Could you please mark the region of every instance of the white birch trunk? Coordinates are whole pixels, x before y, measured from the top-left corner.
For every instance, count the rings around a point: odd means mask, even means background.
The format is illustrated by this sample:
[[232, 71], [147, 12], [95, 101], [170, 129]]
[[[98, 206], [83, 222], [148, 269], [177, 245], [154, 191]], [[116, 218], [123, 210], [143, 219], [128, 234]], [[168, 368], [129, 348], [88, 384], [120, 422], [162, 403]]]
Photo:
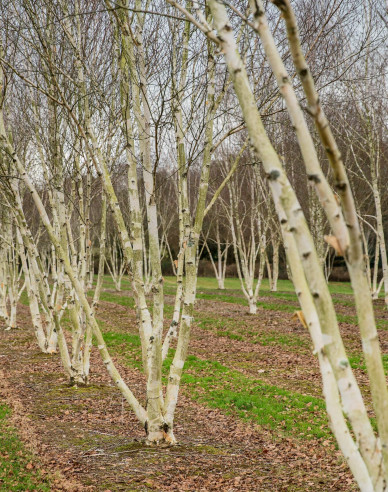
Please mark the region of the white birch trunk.
[[385, 294], [384, 298], [386, 307], [388, 310], [388, 267], [387, 254], [384, 231], [381, 203], [380, 192], [379, 192], [377, 176], [373, 165], [373, 163], [371, 167], [372, 177], [373, 195], [375, 204], [376, 212], [376, 225], [377, 229], [378, 241], [380, 246], [380, 250], [382, 265], [384, 290]]
[[[345, 411], [354, 429], [361, 452], [373, 482], [378, 491], [382, 487], [381, 460], [385, 453], [384, 444], [382, 455], [380, 445], [375, 439], [360, 392], [349, 365], [339, 332], [333, 307], [319, 263], [300, 207], [285, 175], [278, 157], [270, 143], [263, 127], [248, 81], [247, 75], [233, 38], [233, 34], [224, 6], [215, 0], [210, 0], [209, 4], [213, 14], [218, 34], [218, 41], [222, 46], [225, 57], [247, 126], [252, 145], [264, 165], [273, 195], [279, 197], [286, 214], [290, 229], [296, 241], [308, 283], [313, 296], [323, 333], [323, 348], [328, 355], [338, 386]], [[331, 204], [337, 212], [333, 215], [329, 215], [329, 219], [334, 219], [331, 225], [344, 252], [349, 248], [350, 266], [353, 282], [356, 286], [355, 295], [357, 305], [359, 288], [365, 288], [359, 267], [359, 237], [349, 244], [347, 229], [341, 220], [341, 215], [323, 176], [316, 173], [320, 168], [314, 165], [311, 180], [317, 185], [317, 191], [322, 193], [322, 201], [328, 209]], [[371, 339], [366, 340], [363, 333], [363, 343], [367, 343], [370, 348], [365, 350], [368, 370], [373, 378], [372, 391], [376, 405], [380, 430], [385, 438], [384, 410], [386, 385], [384, 380], [378, 392], [374, 391], [374, 384], [380, 377], [381, 358], [378, 343], [371, 346]], [[348, 221], [355, 229], [357, 224], [345, 174], [340, 166], [336, 155], [331, 151], [329, 157], [336, 172], [337, 186], [343, 199]], [[288, 24], [288, 31], [294, 62], [300, 72], [300, 65], [304, 63], [299, 47], [299, 40], [295, 41], [298, 32], [293, 18], [290, 22], [291, 8], [288, 2], [285, 0], [279, 5]], [[295, 120], [295, 115], [300, 116], [299, 104], [288, 108], [293, 117], [296, 130], [303, 128], [303, 119]], [[252, 6], [256, 22], [265, 22], [264, 11], [257, 1]], [[288, 76], [281, 74], [281, 90], [290, 88]], [[322, 139], [328, 138], [329, 127], [325, 120], [325, 126], [319, 127]], [[358, 310], [362, 332], [366, 327], [363, 323], [363, 316], [367, 313]], [[310, 160], [306, 164], [310, 164], [315, 153], [314, 148], [305, 140], [313, 152], [306, 155]], [[280, 61], [275, 48], [273, 60], [266, 52], [271, 63]], [[304, 131], [298, 136], [300, 143], [309, 134]], [[310, 76], [307, 70], [302, 73], [302, 82]], [[277, 78], [283, 68], [280, 64], [279, 71], [273, 67]], [[374, 363], [371, 359], [372, 352], [379, 360]], [[312, 91], [311, 86], [303, 86], [307, 93]], [[318, 104], [315, 95], [310, 103]], [[374, 322], [370, 329], [375, 332]], [[314, 115], [314, 108], [309, 108]], [[322, 119], [316, 123], [320, 126]], [[264, 43], [272, 40], [267, 38]]]
[[33, 327], [34, 327], [35, 335], [37, 339], [38, 345], [42, 352], [47, 352], [47, 339], [43, 327], [39, 307], [38, 296], [39, 298], [39, 292], [37, 287], [32, 269], [28, 267], [22, 236], [18, 228], [16, 232], [17, 236], [17, 240], [19, 248], [19, 254], [21, 261], [26, 284], [26, 288], [29, 300], [29, 305]]

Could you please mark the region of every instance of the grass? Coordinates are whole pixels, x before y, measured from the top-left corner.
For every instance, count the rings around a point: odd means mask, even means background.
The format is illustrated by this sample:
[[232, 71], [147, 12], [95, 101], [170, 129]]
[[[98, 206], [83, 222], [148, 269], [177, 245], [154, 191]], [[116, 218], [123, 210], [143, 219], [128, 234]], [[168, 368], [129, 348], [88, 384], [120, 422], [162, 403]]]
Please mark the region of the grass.
[[[204, 360], [194, 356], [189, 356], [185, 364], [185, 368], [182, 378], [182, 388], [189, 393], [191, 397], [211, 407], [217, 408], [270, 430], [277, 430], [277, 434], [304, 437], [327, 438], [331, 435], [328, 429], [324, 403], [321, 399], [284, 389], [245, 375], [235, 369], [231, 369], [214, 360]], [[195, 320], [200, 328], [213, 331], [217, 336], [263, 345], [292, 347], [294, 351], [299, 347], [305, 349], [311, 346], [310, 338], [294, 334], [282, 334], [275, 329], [262, 332], [255, 331], [241, 319], [239, 323], [225, 316], [210, 316], [206, 313], [195, 311]], [[235, 304], [247, 304], [241, 293], [238, 279], [226, 279], [226, 291], [218, 291], [216, 280], [211, 278], [199, 278], [197, 299], [227, 302]], [[272, 297], [273, 302], [258, 302], [259, 309], [292, 313], [297, 309], [297, 299], [291, 283], [287, 280], [279, 281], [280, 292], [269, 292], [268, 280], [264, 280], [261, 292], [263, 297]], [[142, 369], [139, 336], [109, 332], [105, 335], [108, 344], [123, 355], [127, 364]], [[329, 287], [333, 294], [349, 295], [349, 299], [343, 298], [334, 298], [334, 303], [349, 307], [354, 306], [353, 300], [350, 296], [352, 292], [350, 284], [332, 283]], [[104, 300], [128, 306], [131, 298], [115, 293], [104, 293]], [[365, 365], [361, 354], [352, 354], [350, 360], [352, 367], [366, 370]], [[175, 278], [168, 276], [165, 280], [165, 294], [174, 295]], [[343, 323], [356, 324], [357, 317], [338, 313], [338, 320]], [[377, 320], [378, 328], [388, 328], [388, 321]], [[384, 367], [388, 373], [388, 355], [383, 355]], [[166, 317], [170, 314], [171, 306], [166, 305]], [[123, 282], [123, 290], [129, 289], [129, 283]], [[165, 363], [165, 372], [171, 360], [171, 355]], [[128, 344], [133, 347], [128, 351]]]
[[[101, 292], [100, 300], [104, 301], [109, 302], [134, 309], [135, 305], [134, 298], [131, 296], [124, 296], [119, 292], [113, 292], [115, 293], [107, 292]], [[173, 314], [173, 306], [165, 304], [164, 312], [167, 317]], [[93, 297], [94, 291], [88, 291], [88, 297], [91, 298]]]
[[43, 477], [41, 471], [37, 469], [35, 459], [32, 454], [25, 449], [17, 434], [16, 429], [10, 424], [9, 419], [11, 413], [10, 408], [3, 404], [0, 404], [0, 491], [48, 491], [53, 490], [47, 477]]
[[[281, 345], [285, 347], [301, 348], [305, 349], [311, 346], [310, 338], [302, 337], [296, 334], [286, 334], [273, 330], [266, 329], [265, 332], [260, 333], [248, 329], [242, 320], [237, 326], [234, 320], [230, 320], [224, 316], [219, 316], [215, 318], [199, 311], [195, 311], [195, 321], [200, 328], [213, 331], [217, 336], [226, 337], [232, 340], [242, 341], [265, 346], [272, 346]], [[120, 293], [102, 293], [102, 300], [130, 307], [134, 307], [133, 298], [120, 295]], [[295, 311], [295, 306], [291, 306], [286, 304], [266, 303], [261, 303], [260, 308], [266, 310], [287, 312], [291, 314]], [[350, 354], [349, 359], [352, 367], [366, 371], [366, 367], [361, 354]], [[337, 314], [337, 318], [340, 323], [357, 324], [357, 316]], [[388, 321], [377, 319], [376, 324], [379, 329], [388, 329]], [[388, 372], [388, 355], [383, 355], [383, 361], [386, 372]], [[166, 305], [165, 310], [166, 317], [172, 314], [172, 306]], [[207, 295], [211, 300], [211, 295]]]
[[30, 305], [29, 304], [29, 302], [28, 295], [26, 289], [22, 292], [19, 302], [22, 304], [26, 306]]
[[[362, 370], [366, 372], [366, 367], [364, 358], [363, 354], [352, 354], [349, 358], [349, 362], [352, 368], [354, 369], [358, 369]], [[388, 374], [388, 354], [384, 354], [383, 356], [382, 354], [382, 358], [384, 369], [386, 374]]]
[[[104, 301], [111, 302], [134, 309], [135, 307], [135, 303], [133, 297], [118, 295], [115, 293], [101, 292], [100, 296], [100, 300]], [[88, 295], [93, 297], [94, 291], [89, 291]]]
[[311, 344], [310, 340], [305, 337], [302, 337], [296, 334], [283, 334], [276, 330], [270, 330], [267, 328], [263, 333], [257, 330], [253, 330], [242, 321], [236, 324], [235, 320], [231, 320], [224, 316], [220, 316], [216, 318], [200, 312], [195, 312], [195, 321], [201, 329], [213, 331], [219, 336], [227, 337], [232, 340], [236, 340], [248, 342], [253, 344], [268, 345], [277, 345], [297, 347], [309, 347]]
[[[243, 322], [236, 324], [234, 320], [230, 320], [224, 316], [220, 316], [216, 318], [200, 312], [196, 310], [194, 314], [195, 321], [200, 328], [213, 331], [220, 337], [226, 337], [232, 340], [245, 341], [253, 344], [270, 345], [275, 345], [279, 344], [284, 346], [301, 347], [308, 347], [312, 344], [305, 338], [292, 334], [281, 334], [275, 330], [269, 333], [267, 328], [264, 334], [256, 331], [247, 331], [246, 326]], [[111, 293], [103, 292], [101, 295], [101, 300], [125, 306], [134, 307], [133, 298], [120, 295], [120, 293]], [[284, 305], [271, 304], [267, 303], [261, 308], [276, 311], [283, 311], [293, 313], [296, 308]], [[170, 316], [173, 310], [171, 305], [165, 305], [165, 315]]]
[[[251, 423], [276, 432], [276, 436], [289, 436], [305, 438], [329, 439], [331, 435], [327, 425], [324, 402], [319, 398], [290, 391], [266, 383], [260, 380], [246, 376], [237, 370], [231, 369], [214, 360], [205, 360], [190, 354], [186, 360], [181, 382], [181, 387], [195, 400], [212, 408], [217, 408]], [[139, 336], [131, 334], [104, 331], [104, 337], [111, 350], [115, 353], [122, 356], [124, 364], [141, 370], [142, 365]], [[165, 382], [174, 353], [171, 349], [164, 363]]]
[[[268, 279], [263, 279], [259, 298], [257, 305], [259, 309], [292, 313], [299, 308], [298, 300], [294, 290], [293, 284], [288, 280], [278, 280], [278, 292], [270, 292]], [[241, 292], [239, 280], [236, 278], [225, 279], [225, 291], [221, 291], [217, 289], [217, 282], [215, 278], [199, 277], [197, 285], [197, 294], [195, 298], [217, 302], [222, 302], [247, 306], [247, 301]], [[344, 282], [329, 282], [329, 291], [334, 295], [333, 300], [335, 305], [354, 308], [354, 301], [352, 297], [352, 289], [350, 283]], [[134, 302], [132, 296], [124, 296], [118, 292], [110, 293], [102, 292], [100, 299], [126, 306], [134, 308]], [[175, 295], [175, 291], [176, 281], [175, 277], [164, 277], [164, 290], [166, 295]], [[346, 315], [338, 313], [337, 318], [340, 323], [357, 324], [357, 317], [354, 315]], [[388, 320], [377, 319], [376, 324], [377, 328], [383, 330], [388, 330]], [[103, 284], [109, 288], [113, 287], [113, 282], [109, 275], [105, 275]], [[122, 290], [131, 290], [129, 280], [123, 279], [122, 284]], [[165, 309], [166, 315], [172, 314], [172, 307], [166, 304]], [[274, 302], [262, 301], [260, 297], [269, 297], [273, 298]], [[350, 299], [342, 298], [336, 298], [335, 295], [348, 295]], [[277, 299], [283, 301], [287, 302], [276, 302]], [[93, 295], [92, 290], [88, 295]]]
[[[258, 426], [270, 432], [275, 440], [289, 437], [300, 439], [317, 439], [335, 443], [329, 428], [323, 399], [304, 393], [310, 391], [299, 388], [295, 391], [278, 386], [280, 380], [260, 380], [254, 375], [249, 375], [238, 370], [242, 365], [236, 365], [232, 368], [217, 361], [190, 355], [186, 359], [181, 382], [182, 391], [200, 404], [215, 408], [244, 421], [253, 427]], [[36, 468], [33, 455], [25, 450], [17, 435], [16, 431], [9, 423], [9, 408], [0, 404], [0, 490], [41, 491], [51, 490], [49, 479]], [[234, 319], [228, 317], [227, 309], [223, 306], [224, 315], [195, 311], [195, 322], [200, 328], [212, 331], [217, 337], [226, 337], [234, 341], [242, 341], [265, 346], [289, 347], [293, 352], [305, 351], [312, 346], [307, 333], [282, 333], [274, 327], [255, 327], [251, 321], [254, 317]], [[142, 363], [140, 337], [136, 334], [114, 331], [103, 322], [98, 320], [108, 347], [112, 354], [120, 357], [124, 364], [141, 371]], [[279, 280], [278, 292], [270, 292], [268, 280], [264, 279], [258, 306], [260, 310], [283, 312], [283, 319], [287, 319], [298, 307], [298, 302], [291, 283], [287, 280]], [[248, 304], [240, 291], [239, 279], [226, 279], [226, 291], [217, 291], [217, 281], [212, 278], [199, 278], [197, 299], [243, 305]], [[101, 292], [101, 300], [134, 309], [135, 305], [133, 297], [130, 293], [121, 294], [113, 290], [113, 283], [109, 276], [105, 276], [104, 287], [112, 290]], [[350, 284], [331, 283], [329, 287], [333, 294], [342, 296], [333, 298], [335, 304], [350, 307], [354, 306]], [[352, 353], [349, 359], [353, 368], [366, 371], [363, 355]], [[165, 277], [165, 294], [175, 295], [175, 277]], [[165, 384], [175, 350], [171, 349], [164, 363], [163, 370]], [[347, 314], [338, 314], [338, 321], [355, 325], [357, 317]], [[165, 304], [165, 319], [171, 318], [173, 305]], [[378, 328], [388, 329], [388, 321], [377, 319]], [[122, 290], [131, 291], [130, 284], [126, 278], [122, 280]], [[24, 291], [21, 298], [21, 304], [28, 305], [28, 295]], [[388, 374], [388, 355], [383, 355], [384, 368]], [[67, 327], [69, 320], [65, 314], [62, 321]], [[64, 410], [66, 405], [62, 405], [55, 410]], [[257, 320], [261, 320], [259, 311]], [[94, 295], [92, 290], [87, 295]]]
[[[325, 413], [325, 408], [323, 400], [311, 396], [289, 391], [276, 386], [267, 384], [260, 380], [248, 377], [236, 370], [230, 369], [215, 361], [201, 359], [192, 355], [187, 358], [182, 379], [182, 387], [188, 390], [192, 398], [213, 408], [222, 409], [225, 413], [235, 415], [244, 420], [276, 432], [278, 436], [290, 436], [308, 438], [329, 438], [330, 434]], [[171, 360], [172, 353], [170, 358], [166, 360], [166, 371]]]
[[[326, 438], [330, 437], [323, 400], [312, 396], [290, 391], [248, 376], [235, 369], [231, 369], [213, 360], [201, 359], [195, 356], [188, 356], [182, 378], [182, 386], [194, 399], [211, 407], [217, 408], [270, 430], [277, 430], [277, 434], [305, 437]], [[234, 340], [273, 346], [280, 345], [290, 347], [294, 350], [300, 347], [304, 349], [311, 345], [310, 340], [302, 335], [280, 333], [275, 329], [270, 330], [266, 328], [265, 332], [256, 331], [242, 320], [238, 323], [225, 316], [215, 317], [196, 311], [195, 318], [198, 325], [203, 329], [213, 331], [216, 335]], [[113, 352], [122, 356], [126, 364], [141, 370], [142, 366], [140, 341], [139, 336], [135, 334], [107, 331], [105, 325], [100, 322], [106, 342]], [[238, 279], [226, 279], [226, 291], [217, 291], [216, 279], [211, 278], [198, 278], [198, 298], [240, 304], [246, 303], [241, 293]], [[284, 280], [279, 281], [280, 292], [270, 293], [268, 282], [265, 278], [262, 287], [262, 297], [272, 296], [274, 302], [258, 302], [261, 310], [293, 313], [297, 307], [297, 299], [290, 281]], [[131, 308], [135, 307], [133, 297], [115, 292], [101, 292], [101, 300], [110, 302]], [[333, 294], [351, 295], [351, 284], [333, 283], [329, 286]], [[352, 367], [366, 370], [362, 356], [358, 354], [352, 354], [350, 360]], [[165, 277], [165, 293], [174, 294], [175, 278]], [[355, 316], [339, 315], [339, 322], [355, 324]], [[172, 349], [164, 365], [164, 370], [166, 375], [173, 356]], [[109, 288], [114, 284], [107, 275], [104, 280], [104, 285]], [[122, 290], [130, 290], [129, 281], [123, 278]], [[172, 305], [166, 305], [166, 317], [172, 314]], [[388, 356], [383, 356], [384, 366], [388, 371]], [[344, 305], [353, 305], [351, 299], [344, 299]], [[281, 299], [287, 302], [277, 302]]]
[[[197, 283], [197, 299], [210, 299], [214, 301], [220, 301], [247, 305], [246, 301], [241, 291], [240, 282], [238, 278], [225, 278], [225, 290], [218, 290], [217, 279], [210, 277], [199, 277]], [[260, 291], [260, 297], [270, 297], [297, 303], [298, 301], [293, 285], [291, 281], [282, 279], [278, 280], [277, 288], [277, 292], [271, 292], [268, 279], [263, 279]], [[329, 282], [329, 291], [335, 295], [346, 295], [351, 296], [353, 292], [351, 286], [350, 282]], [[176, 278], [172, 276], [166, 276], [164, 279], [164, 290], [167, 295], [175, 295]], [[353, 299], [335, 298], [332, 300], [336, 304], [350, 307], [354, 305]], [[113, 281], [109, 275], [104, 275], [104, 286], [110, 288], [114, 288]], [[122, 290], [131, 290], [130, 282], [124, 277], [122, 281]], [[258, 306], [262, 305], [259, 300]], [[380, 293], [381, 298], [384, 293]]]

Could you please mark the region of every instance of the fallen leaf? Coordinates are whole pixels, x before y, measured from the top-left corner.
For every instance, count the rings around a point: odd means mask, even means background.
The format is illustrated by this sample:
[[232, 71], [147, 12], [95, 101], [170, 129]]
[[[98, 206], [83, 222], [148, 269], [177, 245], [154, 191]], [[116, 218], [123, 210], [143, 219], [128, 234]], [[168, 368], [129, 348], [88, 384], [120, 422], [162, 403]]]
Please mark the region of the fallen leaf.
[[324, 239], [326, 243], [330, 245], [336, 251], [337, 255], [342, 256], [344, 256], [344, 252], [342, 250], [339, 242], [336, 236], [332, 236], [324, 235]]
[[295, 311], [292, 317], [293, 320], [299, 319], [300, 322], [305, 329], [309, 328], [308, 327], [304, 316], [303, 311], [299, 310]]

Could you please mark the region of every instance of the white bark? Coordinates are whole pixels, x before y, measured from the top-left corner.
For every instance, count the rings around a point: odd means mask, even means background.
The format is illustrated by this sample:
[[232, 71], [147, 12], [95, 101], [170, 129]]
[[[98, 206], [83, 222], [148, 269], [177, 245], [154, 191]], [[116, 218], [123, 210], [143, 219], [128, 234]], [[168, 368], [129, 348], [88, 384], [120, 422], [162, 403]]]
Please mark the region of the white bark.
[[[374, 436], [359, 389], [350, 368], [339, 332], [334, 309], [316, 253], [299, 204], [282, 168], [281, 163], [267, 136], [258, 113], [245, 70], [233, 38], [233, 34], [224, 6], [215, 0], [210, 0], [209, 4], [214, 17], [218, 35], [240, 104], [251, 140], [252, 145], [262, 162], [268, 176], [270, 187], [274, 197], [278, 197], [286, 215], [290, 230], [295, 238], [311, 293], [312, 293], [323, 333], [323, 349], [327, 354], [335, 376], [345, 411], [354, 429], [359, 446], [371, 477], [377, 489], [382, 486], [381, 463], [381, 450]], [[334, 214], [328, 217], [339, 242], [348, 253], [348, 262], [352, 270], [353, 284], [357, 284], [355, 295], [357, 305], [359, 288], [365, 289], [358, 263], [360, 246], [359, 237], [352, 237], [353, 242], [349, 242], [348, 233], [343, 221], [341, 213], [323, 176], [319, 175], [318, 179], [312, 179], [317, 186], [317, 191], [322, 193], [322, 199], [328, 211], [332, 205]], [[329, 156], [336, 172], [337, 186], [344, 200], [347, 221], [355, 229], [357, 225], [352, 199], [344, 171], [334, 160], [338, 158], [332, 149]], [[286, 0], [280, 6], [288, 24], [288, 31], [294, 62], [300, 72], [301, 53], [299, 45], [295, 48], [297, 32], [295, 21], [289, 22], [291, 8]], [[363, 335], [363, 343], [368, 343], [369, 348], [365, 352], [373, 376], [379, 378], [381, 359], [377, 338], [367, 339]], [[372, 389], [379, 409], [381, 429], [385, 434], [384, 412], [386, 385], [385, 380], [379, 388], [385, 388], [375, 393], [373, 382]], [[292, 115], [296, 129], [303, 129], [303, 118], [295, 122], [295, 116], [300, 116], [299, 105], [290, 105], [289, 110]], [[257, 1], [253, 6], [256, 21], [264, 20], [264, 12]], [[323, 139], [328, 139], [330, 130], [326, 121], [324, 126], [319, 126], [320, 134]], [[310, 145], [306, 137], [307, 133], [303, 130], [299, 136], [299, 142]], [[288, 76], [282, 77], [281, 89], [290, 87]], [[309, 103], [318, 104], [315, 95], [310, 102], [308, 91], [313, 92], [310, 86], [305, 87]], [[363, 324], [365, 313], [359, 310], [361, 330], [368, 328]], [[311, 150], [312, 154], [305, 154], [314, 165], [315, 152], [312, 145]], [[302, 81], [311, 76], [307, 71], [302, 73]], [[373, 365], [372, 353], [380, 359]], [[376, 332], [374, 322], [368, 332]], [[370, 346], [371, 340], [376, 340], [377, 344]], [[276, 63], [281, 57], [269, 61]], [[321, 167], [311, 169], [316, 173]], [[312, 114], [317, 113], [310, 107]], [[327, 144], [335, 145], [331, 140]]]
[[26, 288], [29, 300], [29, 306], [33, 325], [39, 348], [40, 348], [42, 352], [46, 352], [47, 348], [47, 341], [42, 322], [38, 301], [39, 293], [32, 268], [28, 267], [27, 258], [23, 241], [19, 228], [16, 232], [17, 236], [17, 240], [19, 248], [19, 254], [21, 261], [26, 284]]
[[[379, 441], [377, 445], [378, 452], [371, 456], [371, 450], [375, 447], [365, 449], [360, 441], [360, 447], [375, 486], [378, 490], [384, 479], [388, 483], [388, 418], [388, 393], [372, 305], [370, 296], [365, 296], [369, 286], [366, 278], [362, 246], [360, 239], [360, 230], [353, 198], [340, 153], [320, 103], [311, 74], [305, 60], [301, 49], [295, 17], [288, 0], [280, 7], [285, 18], [290, 47], [294, 63], [300, 77], [309, 107], [310, 114], [313, 116], [320, 138], [325, 149], [333, 172], [336, 188], [340, 197], [346, 226], [342, 224], [343, 235], [335, 230], [333, 217], [327, 213], [328, 220], [338, 240], [348, 231], [349, 237], [349, 244], [348, 249], [343, 249], [352, 283], [367, 370], [370, 378], [372, 398], [377, 418], [382, 454], [380, 456]], [[352, 426], [354, 424], [350, 416]]]

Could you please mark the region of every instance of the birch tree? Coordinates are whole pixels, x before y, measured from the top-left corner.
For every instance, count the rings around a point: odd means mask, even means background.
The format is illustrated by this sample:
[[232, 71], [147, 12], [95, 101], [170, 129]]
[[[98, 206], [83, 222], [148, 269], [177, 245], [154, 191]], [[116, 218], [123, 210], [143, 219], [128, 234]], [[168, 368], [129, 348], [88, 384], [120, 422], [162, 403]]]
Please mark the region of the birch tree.
[[[204, 244], [212, 265], [215, 276], [217, 280], [218, 289], [225, 290], [225, 284], [226, 270], [228, 258], [228, 253], [230, 246], [230, 241], [227, 232], [222, 235], [225, 237], [221, 237], [220, 228], [220, 214], [223, 207], [217, 206], [215, 213], [215, 238], [210, 238], [208, 237], [204, 239]], [[216, 249], [216, 254], [215, 259], [211, 249], [209, 246], [209, 242], [215, 243]]]
[[121, 284], [123, 277], [125, 273], [125, 264], [116, 231], [109, 234], [109, 239], [107, 242], [107, 252], [105, 260], [108, 271], [112, 279], [116, 291], [119, 292], [121, 291]]
[[9, 212], [8, 217], [3, 217], [1, 239], [2, 246], [1, 259], [1, 270], [2, 274], [1, 285], [1, 299], [0, 312], [5, 322], [7, 331], [17, 327], [17, 307], [21, 296], [26, 286], [26, 281], [22, 279], [23, 270], [20, 265], [18, 245], [16, 235], [17, 232], [12, 215]]
[[[385, 305], [388, 306], [388, 266], [385, 231], [384, 232], [382, 197], [384, 200], [382, 181], [384, 174], [383, 166], [385, 161], [385, 157], [382, 152], [381, 131], [383, 126], [379, 120], [379, 114], [383, 109], [378, 112], [366, 98], [356, 97], [354, 103], [358, 116], [360, 126], [354, 123], [349, 127], [345, 117], [344, 119], [346, 123], [345, 136], [346, 142], [349, 146], [355, 166], [355, 172], [363, 181], [369, 189], [369, 196], [373, 196], [374, 208], [372, 212], [373, 217], [368, 217], [369, 220], [374, 219], [375, 242], [374, 267], [374, 272], [372, 282], [372, 296], [377, 299], [379, 288], [378, 277], [379, 259], [381, 259], [382, 267], [382, 274], [380, 286], [384, 284], [384, 291]], [[365, 156], [368, 162], [367, 168], [365, 168]], [[356, 91], [355, 86], [352, 91]]]
[[[258, 111], [243, 62], [236, 45], [232, 27], [223, 2], [215, 0], [208, 1], [214, 20], [214, 26], [210, 26], [201, 14], [198, 20], [176, 2], [168, 0], [221, 48], [224, 56], [250, 137], [252, 147], [263, 164], [281, 223], [291, 269], [298, 296], [313, 337], [323, 373], [326, 361], [334, 376], [324, 380], [326, 401], [333, 431], [361, 490], [385, 490], [387, 481], [387, 467], [388, 393], [374, 318], [371, 299], [365, 295], [369, 288], [365, 272], [358, 222], [351, 191], [341, 156], [320, 102], [312, 76], [302, 51], [294, 12], [288, 0], [273, 2], [280, 10], [286, 25], [290, 52], [297, 75], [300, 79], [309, 109], [330, 163], [335, 187], [340, 197], [341, 205], [337, 202], [319, 163], [314, 145], [289, 76], [278, 52], [267, 22], [264, 8], [260, 1], [249, 2], [254, 20], [247, 20], [244, 14], [237, 13], [259, 35], [295, 129], [308, 176], [315, 188], [333, 231], [333, 243], [340, 254], [344, 255], [352, 281], [364, 354], [369, 375], [372, 398], [377, 420], [378, 439], [374, 434], [360, 391], [349, 364], [340, 334], [332, 301], [305, 217], [285, 173], [280, 160], [269, 139]], [[353, 436], [349, 433], [346, 420], [354, 431]], [[327, 383], [334, 383], [329, 391]]]
[[263, 212], [264, 201], [260, 191], [260, 185], [255, 175], [247, 171], [237, 174], [228, 184], [230, 202], [228, 208], [228, 213], [232, 239], [233, 248], [238, 275], [243, 293], [248, 302], [249, 314], [256, 314], [259, 292], [264, 273], [267, 242], [268, 219]]
[[[183, 90], [175, 96], [176, 86], [169, 86], [177, 100], [177, 110], [171, 120], [175, 127], [178, 190], [180, 195], [179, 214], [182, 223], [178, 259], [178, 286], [173, 319], [165, 336], [163, 332], [164, 301], [155, 181], [158, 159], [157, 137], [164, 137], [158, 132], [154, 109], [164, 118], [164, 94], [155, 92], [149, 80], [147, 60], [153, 47], [145, 42], [151, 32], [140, 2], [136, 2], [136, 12], [132, 16], [129, 3], [122, 3], [115, 9], [106, 1], [109, 13], [104, 25], [115, 56], [106, 73], [119, 83], [112, 90], [119, 89], [120, 132], [114, 136], [122, 147], [128, 170], [128, 195], [130, 206], [130, 223], [128, 227], [113, 184], [111, 168], [99, 125], [105, 114], [100, 105], [92, 104], [93, 96], [106, 100], [95, 84], [100, 74], [95, 57], [86, 58], [82, 48], [90, 42], [90, 38], [83, 38], [83, 21], [81, 15], [70, 16], [66, 5], [59, 2], [53, 5], [61, 15], [56, 34], [61, 40], [62, 57], [58, 57], [52, 46], [41, 36], [31, 39], [31, 47], [37, 38], [41, 44], [34, 53], [46, 68], [45, 75], [50, 82], [48, 87], [45, 78], [31, 80], [25, 72], [8, 60], [7, 66], [28, 88], [47, 98], [47, 106], [59, 111], [56, 129], [61, 129], [62, 135], [52, 135], [51, 148], [57, 149], [53, 141], [59, 142], [64, 134], [73, 136], [75, 160], [80, 155], [80, 162], [73, 168], [76, 177], [91, 165], [100, 179], [120, 240], [120, 245], [134, 294], [139, 322], [139, 333], [142, 344], [143, 368], [147, 378], [145, 407], [141, 404], [123, 380], [111, 359], [93, 311], [87, 300], [85, 282], [84, 239], [86, 235], [79, 229], [82, 242], [77, 249], [71, 224], [72, 207], [64, 193], [67, 184], [64, 171], [66, 154], [61, 149], [50, 156], [48, 165], [55, 164], [55, 186], [52, 191], [54, 199], [49, 209], [51, 217], [34, 182], [29, 175], [25, 160], [13, 145], [6, 127], [9, 123], [2, 112], [0, 116], [0, 137], [1, 147], [30, 192], [59, 262], [64, 280], [61, 284], [66, 290], [73, 328], [71, 370], [80, 362], [80, 339], [85, 340], [86, 348], [92, 330], [105, 366], [145, 429], [148, 443], [165, 441], [174, 444], [173, 424], [181, 376], [187, 352], [196, 290], [197, 250], [206, 205], [213, 134], [213, 124], [223, 89], [216, 91], [213, 46], [205, 43], [205, 55], [199, 51], [193, 64], [201, 62], [203, 74], [199, 81], [194, 76], [185, 84], [184, 79], [189, 72], [188, 45], [191, 36], [189, 23], [185, 29], [185, 54], [178, 60], [173, 72]], [[202, 148], [195, 162], [201, 173], [196, 199], [190, 204], [188, 180], [191, 163], [185, 160], [191, 155], [184, 148], [192, 134], [197, 134], [196, 146]], [[31, 28], [29, 32], [39, 32], [46, 15], [53, 14], [45, 9], [36, 16], [36, 8], [26, 1], [16, 15]], [[198, 127], [185, 116], [184, 103], [179, 98], [189, 83], [192, 88], [192, 111], [202, 108], [205, 123]], [[177, 345], [171, 366], [165, 396], [162, 391], [162, 363], [175, 337]], [[151, 302], [147, 303], [144, 275], [144, 248], [151, 263]], [[60, 351], [66, 353], [65, 340], [58, 325]], [[196, 98], [195, 91], [199, 86], [206, 104]], [[87, 18], [95, 26], [101, 15]], [[75, 70], [68, 72], [68, 65], [61, 66], [61, 62], [72, 64]], [[81, 197], [82, 180], [78, 180], [78, 193]], [[81, 375], [85, 381], [86, 371], [84, 363]], [[207, 71], [211, 74], [204, 86]], [[143, 227], [142, 213], [147, 217]], [[146, 206], [141, 210], [142, 197]], [[64, 73], [71, 73], [71, 77], [64, 77]]]

